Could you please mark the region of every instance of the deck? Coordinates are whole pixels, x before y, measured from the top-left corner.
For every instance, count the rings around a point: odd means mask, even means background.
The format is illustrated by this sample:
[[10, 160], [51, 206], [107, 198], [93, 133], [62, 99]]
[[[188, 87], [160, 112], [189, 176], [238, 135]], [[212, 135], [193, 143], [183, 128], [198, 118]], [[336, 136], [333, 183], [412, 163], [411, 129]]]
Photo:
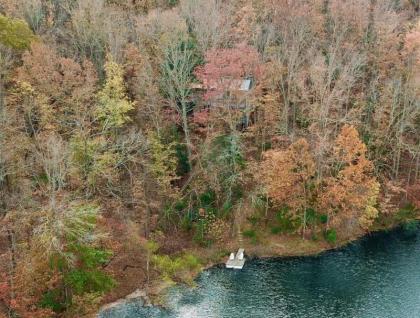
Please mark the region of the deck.
[[233, 253], [231, 253], [229, 258], [226, 263], [226, 268], [238, 269], [242, 269], [245, 263], [244, 250], [243, 248], [240, 248], [236, 254], [236, 255]]

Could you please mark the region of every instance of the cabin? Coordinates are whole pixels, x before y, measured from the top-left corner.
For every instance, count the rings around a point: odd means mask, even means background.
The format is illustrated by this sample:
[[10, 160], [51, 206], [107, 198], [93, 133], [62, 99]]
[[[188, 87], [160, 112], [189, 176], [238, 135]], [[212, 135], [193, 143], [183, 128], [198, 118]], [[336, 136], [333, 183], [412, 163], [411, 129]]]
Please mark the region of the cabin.
[[204, 85], [200, 83], [191, 83], [190, 88], [193, 92], [194, 100], [197, 101], [202, 98], [203, 94], [207, 94], [211, 96], [207, 102], [205, 102], [204, 107], [210, 109], [218, 107], [222, 107], [243, 112], [243, 116], [237, 124], [239, 130], [245, 129], [250, 125], [251, 121], [252, 106], [249, 101], [250, 101], [249, 97], [253, 90], [254, 86], [254, 79], [252, 76], [248, 76], [241, 79], [225, 79], [213, 87], [207, 88], [206, 93]]

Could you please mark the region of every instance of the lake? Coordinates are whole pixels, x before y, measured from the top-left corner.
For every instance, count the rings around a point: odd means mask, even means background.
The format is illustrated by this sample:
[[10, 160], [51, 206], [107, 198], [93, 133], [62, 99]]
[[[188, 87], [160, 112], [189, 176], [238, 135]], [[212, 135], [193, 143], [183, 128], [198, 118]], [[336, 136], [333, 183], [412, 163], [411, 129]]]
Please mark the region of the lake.
[[232, 317], [269, 318], [273, 317], [286, 318], [319, 318], [420, 318], [420, 230], [409, 233], [400, 229], [389, 232], [377, 233], [365, 237], [338, 250], [326, 252], [318, 256], [307, 257], [280, 258], [247, 260], [244, 269], [239, 271], [225, 269], [223, 266], [217, 266], [203, 272], [196, 280], [197, 288], [188, 288], [184, 286], [177, 286], [170, 289], [167, 296], [167, 309], [145, 308], [133, 303], [101, 313], [100, 318], [217, 318]]

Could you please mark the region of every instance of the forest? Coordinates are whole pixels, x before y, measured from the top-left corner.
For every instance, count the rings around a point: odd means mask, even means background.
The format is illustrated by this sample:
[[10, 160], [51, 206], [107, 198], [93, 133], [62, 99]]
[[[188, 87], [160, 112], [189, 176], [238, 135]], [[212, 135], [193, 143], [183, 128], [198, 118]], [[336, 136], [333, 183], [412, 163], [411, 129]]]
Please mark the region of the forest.
[[116, 300], [139, 288], [151, 291], [163, 282], [188, 282], [205, 265], [218, 262], [240, 243], [258, 255], [308, 254], [336, 246], [375, 230], [401, 225], [410, 228], [418, 221], [420, 201], [420, 0], [0, 0], [0, 317], [92, 317], [101, 305]]

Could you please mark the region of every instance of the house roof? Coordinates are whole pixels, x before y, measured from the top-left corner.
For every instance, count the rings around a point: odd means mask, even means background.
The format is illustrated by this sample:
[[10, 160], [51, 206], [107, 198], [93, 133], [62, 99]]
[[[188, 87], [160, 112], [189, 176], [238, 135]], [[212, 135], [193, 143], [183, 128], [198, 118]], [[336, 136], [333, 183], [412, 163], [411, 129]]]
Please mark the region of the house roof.
[[[222, 80], [222, 83], [226, 83], [229, 89], [233, 91], [240, 91], [247, 92], [251, 90], [252, 84], [252, 79], [250, 78], [244, 78], [246, 79]], [[191, 83], [190, 86], [191, 89], [204, 89], [204, 85], [200, 83]], [[216, 84], [214, 87], [210, 87], [210, 89], [217, 89]]]
[[249, 91], [251, 87], [251, 83], [252, 83], [251, 79], [246, 79], [244, 80], [243, 80], [239, 89], [241, 91]]

